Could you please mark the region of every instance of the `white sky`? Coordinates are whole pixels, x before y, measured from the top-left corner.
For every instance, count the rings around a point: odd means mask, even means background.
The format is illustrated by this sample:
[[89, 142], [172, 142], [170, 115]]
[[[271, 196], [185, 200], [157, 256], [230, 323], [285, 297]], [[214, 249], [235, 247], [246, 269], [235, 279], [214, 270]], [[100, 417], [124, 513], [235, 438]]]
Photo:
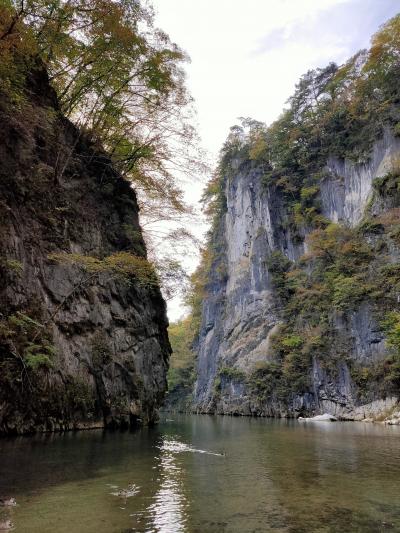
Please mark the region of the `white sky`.
[[[168, 33], [171, 39], [189, 54], [192, 62], [186, 66], [188, 88], [194, 98], [198, 116], [199, 130], [204, 148], [210, 152], [211, 157], [215, 159], [232, 125], [236, 123], [238, 117], [250, 117], [269, 124], [279, 116], [299, 77], [309, 69], [325, 65], [332, 61], [342, 63], [359, 49], [367, 47], [371, 36], [385, 21], [400, 11], [400, 0], [156, 0], [152, 0], [156, 13], [156, 25]], [[173, 300], [169, 306], [170, 321], [181, 317], [183, 311], [179, 300]], [[189, 185], [186, 192], [188, 200], [193, 203], [197, 202], [201, 193], [201, 186]]]

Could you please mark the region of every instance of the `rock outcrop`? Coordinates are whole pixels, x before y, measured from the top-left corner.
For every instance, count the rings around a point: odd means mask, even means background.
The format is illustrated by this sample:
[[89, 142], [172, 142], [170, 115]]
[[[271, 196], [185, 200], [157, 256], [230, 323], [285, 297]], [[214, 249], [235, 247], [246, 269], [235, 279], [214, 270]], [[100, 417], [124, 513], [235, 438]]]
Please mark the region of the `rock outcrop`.
[[[262, 185], [263, 166], [250, 160], [237, 157], [230, 162], [230, 171], [222, 178], [226, 207], [212, 236], [212, 245], [219, 250], [211, 267], [203, 307], [201, 328], [197, 347], [198, 353], [197, 379], [194, 396], [194, 408], [196, 412], [270, 416], [286, 416], [311, 415], [328, 412], [340, 418], [355, 419], [363, 402], [382, 401], [382, 412], [387, 408], [388, 400], [382, 400], [382, 391], [369, 389], [363, 397], [351, 371], [352, 363], [367, 369], [386, 358], [390, 352], [374, 306], [367, 297], [345, 312], [330, 311], [329, 322], [334, 336], [329, 360], [334, 361], [329, 368], [321, 362], [318, 347], [314, 349], [307, 375], [308, 385], [303, 392], [278, 399], [272, 394], [260, 398], [251, 385], [252, 373], [272, 360], [271, 342], [282, 323], [282, 305], [268, 263], [274, 252], [279, 252], [293, 265], [298, 265], [300, 257], [307, 252], [307, 228], [294, 232], [284, 198], [276, 187]], [[400, 156], [400, 139], [386, 129], [384, 136], [374, 143], [369, 160], [363, 164], [333, 157], [328, 159], [320, 182], [318, 199], [321, 213], [330, 221], [349, 228], [358, 226], [366, 215], [379, 215], [394, 207], [393, 197], [379, 198], [373, 192], [373, 181], [388, 174], [394, 160]], [[390, 245], [384, 259], [390, 264], [397, 264], [400, 258], [398, 247]], [[375, 236], [367, 234], [366, 239], [372, 242]], [[389, 401], [390, 406], [397, 401], [395, 397]]]
[[104, 270], [98, 272], [86, 269], [76, 261], [59, 261], [53, 259], [61, 254], [79, 259], [112, 257], [116, 253], [128, 253], [145, 260], [146, 253], [138, 218], [138, 206], [133, 188], [114, 170], [108, 155], [60, 114], [56, 97], [49, 84], [45, 70], [39, 66], [30, 76], [26, 101], [18, 107], [0, 96], [0, 321], [0, 433], [21, 433], [87, 427], [128, 425], [140, 419], [149, 424], [157, 418], [157, 410], [166, 389], [166, 374], [170, 349], [167, 334], [166, 307], [158, 287], [141, 281], [134, 273], [129, 279]]

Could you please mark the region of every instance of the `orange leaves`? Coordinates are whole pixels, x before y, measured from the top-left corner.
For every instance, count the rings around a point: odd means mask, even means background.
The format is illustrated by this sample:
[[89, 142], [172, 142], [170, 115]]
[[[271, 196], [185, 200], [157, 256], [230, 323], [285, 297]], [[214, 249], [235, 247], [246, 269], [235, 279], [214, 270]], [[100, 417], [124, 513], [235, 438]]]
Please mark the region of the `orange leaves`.
[[371, 49], [368, 56], [368, 60], [364, 68], [366, 72], [375, 70], [380, 71], [384, 70], [387, 66], [395, 64], [400, 65], [400, 15], [397, 15], [386, 23], [378, 33], [373, 36]]
[[352, 270], [358, 265], [368, 261], [371, 256], [371, 249], [360, 237], [355, 231], [337, 224], [330, 224], [324, 229], [317, 229], [310, 233], [306, 241], [308, 246], [308, 250], [303, 259], [307, 261], [318, 258], [322, 258], [331, 264], [335, 263], [337, 267], [341, 267]]
[[390, 227], [391, 226], [400, 224], [400, 208], [394, 208], [386, 211], [374, 219], [374, 223], [375, 222], [382, 224], [386, 227]]

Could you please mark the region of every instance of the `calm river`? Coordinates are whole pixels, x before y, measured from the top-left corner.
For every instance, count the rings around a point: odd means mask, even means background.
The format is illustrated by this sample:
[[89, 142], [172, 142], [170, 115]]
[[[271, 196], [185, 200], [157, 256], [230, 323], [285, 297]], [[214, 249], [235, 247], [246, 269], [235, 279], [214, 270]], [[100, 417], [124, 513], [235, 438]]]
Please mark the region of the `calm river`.
[[0, 496], [16, 497], [17, 507], [0, 510], [0, 522], [11, 520], [17, 533], [89, 533], [156, 532], [164, 533], [331, 532], [361, 532], [400, 531], [400, 428], [360, 423], [302, 423], [294, 421], [225, 417], [164, 415], [158, 427], [122, 433], [95, 431], [0, 440]]

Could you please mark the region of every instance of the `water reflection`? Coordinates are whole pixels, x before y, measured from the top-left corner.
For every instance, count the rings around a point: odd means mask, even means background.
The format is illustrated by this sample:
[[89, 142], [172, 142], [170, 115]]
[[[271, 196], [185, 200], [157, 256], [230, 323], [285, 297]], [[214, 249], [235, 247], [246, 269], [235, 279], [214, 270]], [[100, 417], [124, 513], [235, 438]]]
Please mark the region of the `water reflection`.
[[188, 501], [184, 493], [184, 472], [182, 467], [178, 463], [176, 454], [188, 450], [185, 444], [164, 437], [160, 446], [160, 458], [159, 477], [160, 489], [155, 493], [154, 501], [148, 508], [150, 527], [147, 531], [161, 533], [183, 533], [187, 531], [186, 527], [188, 508]]
[[[212, 456], [223, 457], [223, 454], [210, 451], [194, 447], [181, 441], [175, 436], [163, 436], [160, 443], [157, 447], [160, 453], [159, 457], [158, 478], [159, 488], [154, 497], [154, 501], [149, 507], [147, 511], [149, 519], [149, 529], [146, 529], [146, 533], [182, 533], [188, 531], [188, 520], [190, 513], [190, 499], [187, 495], [188, 490], [186, 477], [189, 464], [182, 459], [183, 455], [192, 454], [210, 455]], [[193, 467], [193, 463], [189, 466]]]
[[303, 425], [293, 422], [221, 417], [189, 416], [131, 433], [111, 433], [93, 432], [55, 436], [50, 439], [34, 438], [0, 442], [0, 495], [16, 498], [18, 505], [6, 513], [0, 511], [0, 522], [11, 519], [17, 533], [125, 533], [134, 531], [138, 533], [312, 533], [375, 533], [388, 530], [400, 532], [400, 429], [362, 424], [345, 424]]

